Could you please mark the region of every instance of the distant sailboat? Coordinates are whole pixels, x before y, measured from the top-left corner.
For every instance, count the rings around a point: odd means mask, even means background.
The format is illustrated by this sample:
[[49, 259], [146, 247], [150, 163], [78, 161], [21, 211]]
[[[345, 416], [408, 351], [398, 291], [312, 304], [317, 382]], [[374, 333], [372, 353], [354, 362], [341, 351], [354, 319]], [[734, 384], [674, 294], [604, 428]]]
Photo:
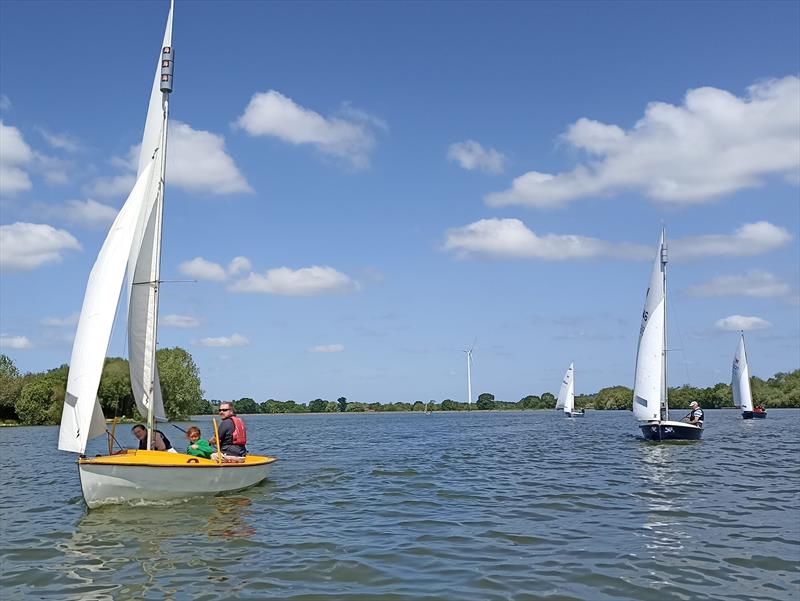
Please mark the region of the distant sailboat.
[[766, 411], [760, 406], [754, 408], [752, 400], [749, 371], [745, 347], [744, 336], [742, 333], [732, 367], [732, 392], [734, 405], [742, 410], [742, 419], [766, 418]]
[[557, 410], [562, 409], [566, 417], [582, 417], [586, 414], [582, 411], [575, 411], [574, 386], [574, 364], [571, 363], [564, 376], [556, 405]]
[[172, 43], [173, 7], [171, 3], [152, 89], [142, 142], [136, 183], [110, 229], [89, 276], [73, 347], [58, 442], [58, 449], [80, 454], [78, 468], [84, 500], [90, 508], [109, 503], [163, 501], [244, 489], [265, 479], [274, 457], [247, 456], [245, 462], [228, 464], [172, 452], [145, 450], [126, 450], [110, 455], [88, 458], [84, 455], [88, 441], [106, 433], [105, 420], [97, 394], [122, 286], [127, 277], [128, 305], [127, 318], [130, 377], [136, 405], [140, 413], [147, 416], [147, 445], [149, 449], [157, 419], [165, 419], [156, 359], [156, 343], [159, 299], [162, 223], [170, 94], [172, 90], [174, 53]]
[[640, 423], [640, 428], [645, 439], [654, 441], [671, 440], [700, 440], [703, 431], [703, 427], [683, 422], [670, 421], [667, 393], [667, 364], [666, 347], [667, 339], [666, 316], [666, 265], [668, 260], [665, 232], [662, 228], [658, 250], [653, 267], [642, 318], [637, 355], [633, 403], [633, 414]]

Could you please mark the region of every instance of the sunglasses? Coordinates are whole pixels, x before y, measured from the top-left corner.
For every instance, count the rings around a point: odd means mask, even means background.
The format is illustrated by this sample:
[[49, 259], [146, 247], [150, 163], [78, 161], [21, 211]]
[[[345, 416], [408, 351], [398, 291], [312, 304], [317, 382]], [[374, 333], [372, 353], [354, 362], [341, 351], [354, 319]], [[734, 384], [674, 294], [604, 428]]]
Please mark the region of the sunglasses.
[[220, 413], [230, 411], [230, 408], [225, 408], [227, 409], [219, 409], [218, 412]]

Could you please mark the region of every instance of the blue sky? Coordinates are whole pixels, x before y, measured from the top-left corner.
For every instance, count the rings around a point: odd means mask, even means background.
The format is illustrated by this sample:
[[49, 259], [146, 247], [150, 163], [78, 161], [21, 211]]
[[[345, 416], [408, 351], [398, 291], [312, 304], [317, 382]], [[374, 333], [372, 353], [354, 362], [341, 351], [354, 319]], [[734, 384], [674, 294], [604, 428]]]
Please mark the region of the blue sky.
[[[183, 346], [193, 354], [208, 398], [347, 399], [362, 401], [466, 400], [464, 350], [476, 340], [473, 390], [514, 401], [528, 394], [556, 393], [569, 362], [575, 361], [576, 393], [632, 382], [640, 316], [661, 223], [672, 243], [669, 282], [670, 385], [728, 382], [739, 328], [746, 329], [752, 374], [763, 377], [800, 367], [799, 249], [800, 217], [800, 5], [791, 2], [571, 3], [178, 2], [175, 11], [175, 87], [172, 95], [162, 278], [197, 282], [167, 284], [162, 290], [160, 346]], [[128, 194], [168, 6], [166, 2], [4, 2], [0, 3], [0, 347], [23, 371], [47, 369], [68, 361], [86, 279], [114, 215]], [[124, 324], [119, 321], [108, 354], [125, 355]]]

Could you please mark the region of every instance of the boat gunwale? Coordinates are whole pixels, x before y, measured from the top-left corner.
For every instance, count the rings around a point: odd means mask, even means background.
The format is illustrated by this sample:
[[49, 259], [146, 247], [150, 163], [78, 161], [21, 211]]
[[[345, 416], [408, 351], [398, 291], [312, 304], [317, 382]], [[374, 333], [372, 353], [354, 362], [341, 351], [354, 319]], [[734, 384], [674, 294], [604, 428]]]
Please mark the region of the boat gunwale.
[[[88, 457], [80, 457], [76, 463], [80, 466], [98, 465], [110, 466], [173, 468], [220, 468], [235, 467], [239, 468], [254, 467], [259, 467], [273, 463], [279, 459], [277, 457], [267, 456], [246, 456], [252, 460], [241, 462], [225, 462], [219, 463], [215, 461], [183, 454], [167, 453], [174, 457], [166, 457], [171, 462], [153, 462], [146, 460], [133, 461], [123, 459], [126, 454], [100, 456], [92, 458]], [[179, 463], [177, 460], [186, 457], [185, 461]]]

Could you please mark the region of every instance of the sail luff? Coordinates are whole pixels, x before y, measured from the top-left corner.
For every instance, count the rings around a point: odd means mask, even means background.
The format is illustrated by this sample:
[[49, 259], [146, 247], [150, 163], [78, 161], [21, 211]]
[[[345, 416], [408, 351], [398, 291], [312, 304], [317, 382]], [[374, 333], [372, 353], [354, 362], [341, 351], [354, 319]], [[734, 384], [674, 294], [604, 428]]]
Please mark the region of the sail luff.
[[740, 340], [734, 359], [732, 367], [732, 382], [733, 402], [736, 407], [740, 407], [742, 411], [753, 412], [752, 396], [749, 378], [749, 371], [743, 334], [742, 333]]
[[664, 371], [665, 317], [665, 302], [662, 252], [664, 245], [664, 232], [662, 232], [657, 252], [651, 273], [650, 283], [647, 291], [643, 313], [637, 354], [633, 401], [633, 411], [637, 420], [644, 421], [660, 420], [661, 406], [665, 377]]
[[152, 161], [141, 174], [111, 227], [89, 276], [81, 312], [72, 349], [65, 401], [62, 412], [58, 449], [83, 454], [88, 440], [105, 432], [105, 422], [97, 394], [124, 278], [126, 262], [134, 242], [138, 219], [145, 199], [147, 186], [152, 170]]

